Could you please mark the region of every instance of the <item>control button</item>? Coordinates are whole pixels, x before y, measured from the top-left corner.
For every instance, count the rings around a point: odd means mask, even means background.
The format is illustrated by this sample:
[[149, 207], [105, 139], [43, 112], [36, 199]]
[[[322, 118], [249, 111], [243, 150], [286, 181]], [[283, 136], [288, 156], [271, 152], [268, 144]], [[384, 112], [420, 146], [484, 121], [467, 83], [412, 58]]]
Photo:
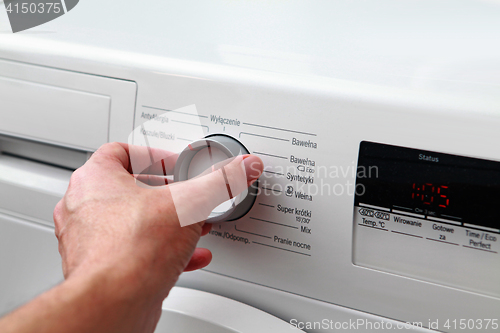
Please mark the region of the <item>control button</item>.
[[[249, 154], [248, 150], [238, 141], [230, 136], [217, 134], [209, 136], [204, 139], [196, 141], [188, 145], [180, 155], [177, 160], [174, 172], [174, 179], [176, 182], [190, 179], [195, 177], [212, 167], [215, 164], [240, 155]], [[250, 210], [254, 203], [258, 188], [257, 183], [255, 183], [245, 191], [237, 196], [223, 203], [214, 209], [206, 221], [208, 223], [213, 223], [236, 220], [243, 216]]]

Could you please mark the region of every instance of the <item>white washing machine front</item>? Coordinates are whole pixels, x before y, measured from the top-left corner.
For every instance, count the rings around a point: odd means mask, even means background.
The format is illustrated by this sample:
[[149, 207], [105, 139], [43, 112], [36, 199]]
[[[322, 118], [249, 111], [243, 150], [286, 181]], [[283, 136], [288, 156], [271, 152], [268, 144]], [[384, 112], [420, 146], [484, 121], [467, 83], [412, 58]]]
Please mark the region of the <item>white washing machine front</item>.
[[[464, 323], [485, 332], [496, 332], [499, 319], [500, 229], [494, 210], [499, 199], [500, 85], [500, 5], [497, 1], [459, 0], [318, 2], [268, 2], [216, 0], [204, 3], [153, 1], [139, 7], [119, 0], [85, 0], [66, 15], [23, 34], [0, 34], [0, 127], [3, 164], [13, 176], [0, 175], [0, 209], [8, 231], [16, 218], [19, 224], [5, 240], [2, 260], [15, 268], [20, 262], [28, 265], [22, 271], [39, 267], [42, 284], [33, 283], [33, 294], [57, 282], [55, 241], [32, 241], [34, 229], [44, 228], [43, 240], [53, 227], [51, 211], [63, 192], [64, 179], [100, 145], [113, 140], [141, 144], [154, 141], [160, 147], [180, 153], [189, 143], [215, 136], [226, 136], [263, 160], [265, 165], [253, 205], [233, 221], [214, 223], [212, 231], [199, 243], [214, 253], [213, 263], [203, 270], [182, 274], [177, 286], [207, 292], [252, 306], [308, 332], [324, 332], [355, 328], [360, 331], [382, 330], [382, 324], [403, 330], [461, 332]], [[52, 259], [40, 267], [32, 260], [9, 257], [12, 247], [25, 256], [51, 253]], [[9, 297], [12, 306], [28, 299], [17, 288], [20, 298]], [[6, 284], [16, 283], [14, 275], [5, 275]], [[141, 134], [128, 139], [135, 129]]]

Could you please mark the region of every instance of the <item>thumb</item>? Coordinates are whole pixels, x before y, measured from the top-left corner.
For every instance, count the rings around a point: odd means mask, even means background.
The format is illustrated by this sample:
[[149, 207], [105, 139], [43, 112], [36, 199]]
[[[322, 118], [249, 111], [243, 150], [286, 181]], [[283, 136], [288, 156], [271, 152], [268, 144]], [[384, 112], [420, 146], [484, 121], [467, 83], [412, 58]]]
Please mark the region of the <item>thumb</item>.
[[169, 185], [169, 189], [175, 208], [181, 226], [185, 226], [206, 220], [212, 211], [220, 204], [235, 197], [248, 188], [261, 174], [263, 170], [263, 163], [261, 159], [254, 155], [241, 155], [231, 159], [227, 160], [212, 167], [213, 171], [207, 174], [185, 181]]

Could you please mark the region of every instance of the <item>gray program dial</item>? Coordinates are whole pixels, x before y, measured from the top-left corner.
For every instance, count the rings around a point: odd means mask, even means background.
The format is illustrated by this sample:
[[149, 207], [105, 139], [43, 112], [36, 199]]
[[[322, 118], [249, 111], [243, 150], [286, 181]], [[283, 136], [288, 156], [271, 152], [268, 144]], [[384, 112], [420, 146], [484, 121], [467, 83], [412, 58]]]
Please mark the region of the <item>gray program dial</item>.
[[[189, 144], [179, 156], [174, 171], [174, 181], [182, 181], [194, 178], [215, 164], [239, 155], [249, 154], [248, 150], [237, 140], [227, 135], [215, 134]], [[213, 223], [236, 220], [245, 215], [252, 207], [255, 201], [258, 188], [256, 181], [248, 190], [229, 200], [223, 203], [214, 209], [206, 221], [208, 223]]]

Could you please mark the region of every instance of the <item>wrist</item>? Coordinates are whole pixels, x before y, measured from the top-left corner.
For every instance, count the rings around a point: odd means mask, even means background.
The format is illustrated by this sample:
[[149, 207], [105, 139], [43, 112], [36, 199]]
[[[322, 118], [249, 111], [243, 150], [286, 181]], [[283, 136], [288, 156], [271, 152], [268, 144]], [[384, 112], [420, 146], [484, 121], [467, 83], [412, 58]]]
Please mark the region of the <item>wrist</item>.
[[165, 271], [161, 274], [162, 269], [159, 267], [164, 260], [157, 260], [153, 255], [148, 255], [144, 249], [137, 249], [133, 254], [120, 254], [116, 253], [112, 256], [96, 258], [89, 257], [71, 272], [67, 278], [68, 283], [74, 280], [81, 281], [90, 285], [99, 290], [102, 294], [107, 296], [110, 301], [114, 299], [124, 304], [131, 302], [138, 303], [155, 302], [160, 304], [167, 296], [169, 291], [175, 284], [179, 275], [183, 271], [174, 272], [170, 271], [174, 265], [166, 267], [169, 271]]
[[[84, 328], [81, 332], [138, 332], [144, 332], [153, 331], [145, 328], [153, 327], [159, 318], [163, 297], [155, 294], [145, 286], [144, 281], [129, 273], [114, 267], [101, 267], [98, 269], [94, 268], [91, 272], [87, 272], [80, 274], [75, 274], [68, 278], [61, 286], [61, 294], [71, 295], [65, 303], [69, 308], [76, 305], [79, 314], [74, 318], [81, 321], [74, 326]], [[75, 332], [80, 332], [76, 328]]]
[[82, 274], [73, 274], [65, 281], [56, 287], [46, 292], [1, 320], [0, 324], [2, 332], [37, 332], [44, 333], [61, 332], [84, 333], [90, 332], [101, 333], [153, 332], [161, 313], [161, 299], [154, 299], [137, 292], [138, 288], [126, 287], [134, 282], [113, 270], [103, 269], [95, 270]]

